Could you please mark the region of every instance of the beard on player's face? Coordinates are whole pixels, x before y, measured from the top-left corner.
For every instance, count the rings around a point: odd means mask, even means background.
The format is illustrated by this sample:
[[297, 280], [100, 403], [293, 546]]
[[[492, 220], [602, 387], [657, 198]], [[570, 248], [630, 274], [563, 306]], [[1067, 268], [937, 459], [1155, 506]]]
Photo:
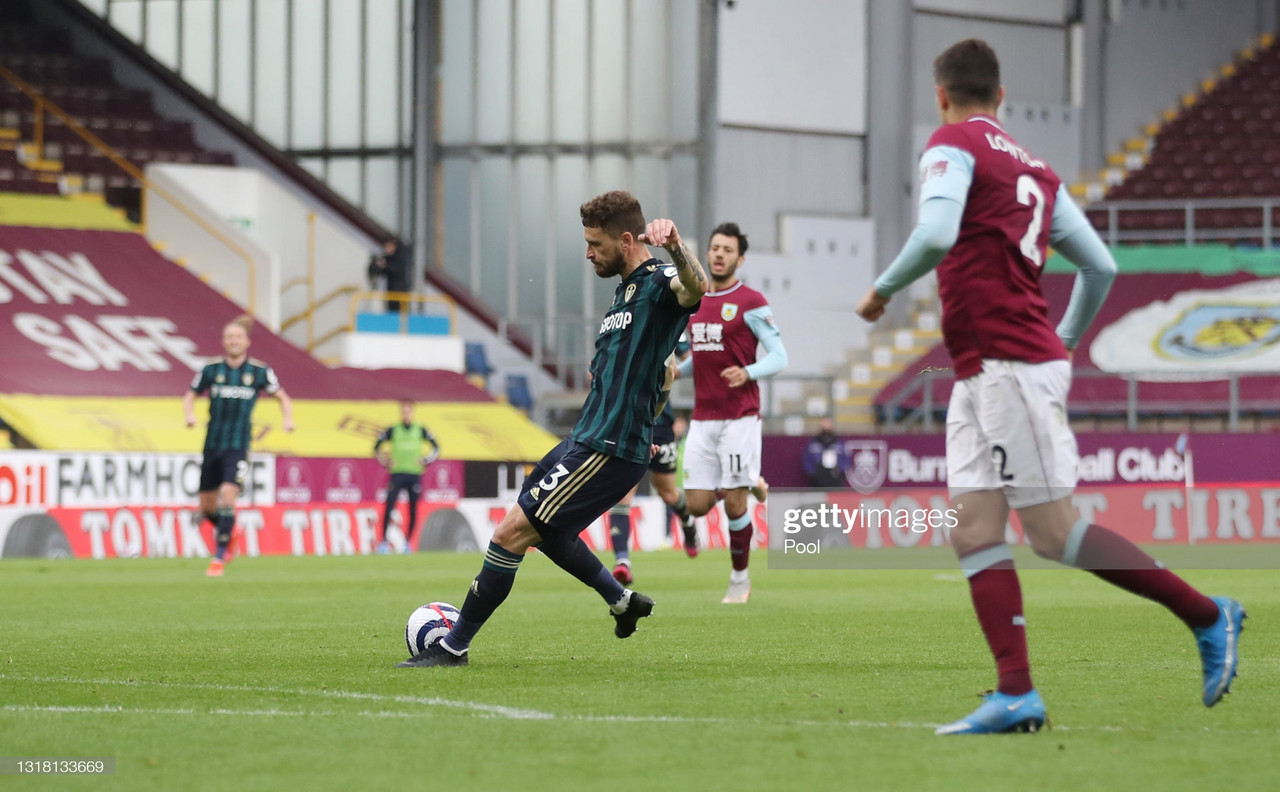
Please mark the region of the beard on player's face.
[[607, 242], [598, 249], [592, 259], [593, 267], [596, 274], [603, 279], [614, 277], [621, 274], [625, 266], [625, 258], [621, 246], [617, 240], [611, 240], [611, 243]]
[[726, 284], [732, 281], [735, 277], [741, 258], [735, 256], [730, 259], [726, 257], [714, 258], [711, 261], [709, 266], [711, 278], [713, 284]]

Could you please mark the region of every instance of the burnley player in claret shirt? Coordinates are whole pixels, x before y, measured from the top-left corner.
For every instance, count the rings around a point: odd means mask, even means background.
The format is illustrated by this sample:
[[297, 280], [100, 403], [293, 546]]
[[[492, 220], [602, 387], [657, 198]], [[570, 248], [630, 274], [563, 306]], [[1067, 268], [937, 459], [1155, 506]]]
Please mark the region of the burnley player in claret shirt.
[[[754, 527], [749, 509], [748, 492], [763, 502], [768, 492], [761, 473], [762, 429], [758, 380], [781, 373], [787, 363], [787, 355], [771, 309], [762, 294], [738, 280], [737, 274], [749, 245], [737, 223], [723, 223], [712, 231], [707, 255], [712, 287], [689, 322], [691, 353], [679, 366], [678, 375], [694, 377], [695, 402], [683, 460], [684, 485], [688, 516], [703, 516], [715, 506], [718, 490], [724, 491], [724, 508], [728, 521], [732, 569], [723, 604], [747, 604], [751, 590], [748, 566]], [[697, 538], [691, 520], [685, 519], [686, 549], [695, 549]], [[757, 347], [763, 347], [765, 354], [757, 358]]]
[[[1071, 378], [1070, 354], [1104, 301], [1117, 269], [1110, 253], [1047, 163], [1022, 148], [995, 117], [1003, 96], [996, 53], [984, 42], [970, 39], [949, 48], [934, 60], [935, 93], [943, 124], [932, 136], [920, 164], [921, 189], [918, 224], [898, 255], [859, 304], [856, 312], [870, 322], [881, 317], [891, 296], [936, 266], [943, 317], [941, 329], [957, 375], [947, 412], [946, 453], [948, 487], [958, 522], [949, 535], [969, 584], [973, 605], [997, 667], [997, 687], [972, 714], [936, 730], [943, 735], [1036, 731], [1046, 722], [1045, 706], [1031, 679], [1020, 584], [1005, 534], [1009, 509], [1017, 510], [1027, 541], [1037, 555], [1090, 571], [1110, 584], [1163, 605], [1194, 633], [1202, 663], [1202, 702], [1212, 708], [1228, 690], [1237, 667], [1237, 641], [1245, 613], [1239, 602], [1226, 597], [1208, 598], [1117, 533], [1082, 519], [1071, 503], [1080, 461], [1065, 409]], [[1049, 245], [1080, 270], [1065, 316], [1054, 328], [1039, 283]]]

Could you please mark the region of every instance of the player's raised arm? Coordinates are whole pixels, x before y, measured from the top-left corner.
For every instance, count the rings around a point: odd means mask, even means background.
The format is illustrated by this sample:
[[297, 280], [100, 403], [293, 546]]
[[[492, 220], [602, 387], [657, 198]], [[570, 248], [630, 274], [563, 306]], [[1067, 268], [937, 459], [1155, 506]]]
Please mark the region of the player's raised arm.
[[708, 281], [705, 271], [695, 255], [685, 246], [673, 221], [668, 219], [657, 219], [650, 222], [640, 240], [646, 244], [662, 246], [671, 255], [673, 263], [677, 270], [677, 279], [673, 280], [671, 287], [676, 294], [680, 304], [685, 307], [694, 306], [706, 292]]

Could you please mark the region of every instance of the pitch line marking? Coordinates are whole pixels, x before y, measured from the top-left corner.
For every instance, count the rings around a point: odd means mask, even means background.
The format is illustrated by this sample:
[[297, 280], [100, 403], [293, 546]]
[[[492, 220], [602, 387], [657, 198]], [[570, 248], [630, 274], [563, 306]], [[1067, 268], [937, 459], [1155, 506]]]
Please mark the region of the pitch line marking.
[[[317, 696], [341, 699], [420, 705], [469, 711], [481, 717], [494, 717], [512, 720], [552, 720], [597, 723], [664, 723], [684, 725], [750, 723], [761, 726], [872, 729], [933, 730], [938, 724], [901, 721], [817, 721], [813, 720], [771, 721], [752, 718], [694, 717], [674, 715], [583, 715], [561, 714], [532, 709], [442, 698], [379, 694], [354, 691], [291, 689], [275, 686], [225, 685], [217, 684], [98, 679], [8, 674], [0, 673], [0, 680], [87, 685], [172, 688], [279, 695]], [[221, 708], [209, 710], [128, 708], [119, 706], [46, 706], [4, 705], [0, 710], [12, 712], [31, 711], [94, 714], [124, 713], [190, 715], [203, 713], [247, 717], [326, 717], [352, 714], [327, 711], [297, 710], [237, 710]], [[1154, 731], [1150, 729], [1102, 725], [1098, 726], [1053, 726], [1051, 731], [1124, 733]], [[375, 711], [363, 710], [354, 714], [361, 717], [390, 718], [417, 718], [432, 717], [426, 713]], [[1227, 732], [1215, 729], [1214, 733], [1275, 733], [1268, 731]]]
[[0, 674], [0, 679], [10, 679], [41, 683], [54, 683], [132, 687], [155, 687], [281, 695], [318, 695], [327, 697], [360, 700], [381, 701], [471, 710], [481, 714], [517, 720], [539, 720], [556, 719], [557, 715], [536, 710], [515, 708], [476, 702], [451, 700], [435, 697], [422, 697], [327, 690], [302, 690], [268, 686], [222, 685], [203, 683], [155, 682], [132, 680], [128, 681], [100, 679], [96, 680], [67, 677], [49, 677]]
[[[189, 708], [151, 708], [114, 705], [84, 706], [58, 705], [10, 705], [0, 706], [0, 711], [15, 713], [30, 712], [62, 714], [128, 714], [189, 716], [203, 714], [248, 717], [350, 717], [417, 719], [434, 717], [428, 712], [371, 711], [365, 710], [352, 713], [306, 710], [239, 710], [222, 707], [205, 710]], [[627, 716], [555, 715], [547, 714], [550, 720], [589, 722], [698, 724], [739, 722], [732, 719], [718, 718], [693, 718], [678, 716]], [[858, 721], [823, 722], [775, 722], [753, 721], [758, 724], [786, 727], [804, 726], [823, 727], [840, 726], [854, 728], [910, 728], [915, 729], [934, 728], [929, 724]]]
[[[726, 724], [746, 721], [762, 725], [869, 728], [934, 728], [930, 724], [859, 721], [822, 722], [818, 721], [779, 722], [711, 717], [620, 715], [565, 715], [537, 710], [439, 698], [357, 692], [350, 691], [290, 689], [274, 686], [225, 685], [206, 683], [159, 682], [133, 680], [89, 679], [66, 677], [4, 674], [0, 673], [0, 679], [40, 683], [134, 687], [153, 687], [280, 695], [318, 696], [342, 699], [421, 705], [468, 710], [478, 715], [516, 720], [550, 720], [615, 723]], [[198, 711], [186, 709], [160, 710], [106, 706], [94, 707], [22, 707], [18, 705], [6, 705], [4, 711], [38, 711], [80, 713], [124, 713], [193, 715]], [[275, 710], [210, 710], [214, 714], [267, 715], [336, 715], [341, 713]], [[430, 717], [424, 713], [378, 713], [365, 711], [356, 714], [383, 717]]]

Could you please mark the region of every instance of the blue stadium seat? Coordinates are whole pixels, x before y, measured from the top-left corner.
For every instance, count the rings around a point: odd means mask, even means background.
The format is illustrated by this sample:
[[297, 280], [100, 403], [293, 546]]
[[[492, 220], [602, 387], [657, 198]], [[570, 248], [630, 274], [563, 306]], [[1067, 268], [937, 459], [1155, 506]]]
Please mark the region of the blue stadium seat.
[[527, 375], [520, 374], [508, 374], [506, 378], [506, 389], [508, 402], [513, 406], [526, 411], [530, 410], [534, 406]]
[[465, 342], [465, 372], [469, 375], [480, 375], [486, 377], [495, 370], [488, 364], [485, 346], [480, 342]]

